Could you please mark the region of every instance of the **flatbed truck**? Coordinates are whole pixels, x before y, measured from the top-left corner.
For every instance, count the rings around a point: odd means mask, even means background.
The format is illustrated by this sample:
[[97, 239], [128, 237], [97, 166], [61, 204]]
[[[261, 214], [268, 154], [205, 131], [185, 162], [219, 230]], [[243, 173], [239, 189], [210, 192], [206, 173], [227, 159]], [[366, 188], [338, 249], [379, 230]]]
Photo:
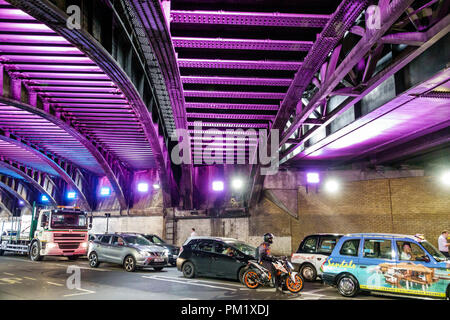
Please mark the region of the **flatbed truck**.
[[64, 256], [71, 260], [75, 260], [87, 254], [88, 244], [88, 215], [83, 211], [76, 207], [67, 207], [59, 206], [55, 208], [44, 208], [40, 209], [33, 207], [31, 218], [27, 216], [13, 217], [10, 229], [5, 228], [5, 222], [3, 222], [0, 235], [0, 256], [7, 252], [28, 255], [32, 261], [37, 261], [41, 260], [46, 256]]

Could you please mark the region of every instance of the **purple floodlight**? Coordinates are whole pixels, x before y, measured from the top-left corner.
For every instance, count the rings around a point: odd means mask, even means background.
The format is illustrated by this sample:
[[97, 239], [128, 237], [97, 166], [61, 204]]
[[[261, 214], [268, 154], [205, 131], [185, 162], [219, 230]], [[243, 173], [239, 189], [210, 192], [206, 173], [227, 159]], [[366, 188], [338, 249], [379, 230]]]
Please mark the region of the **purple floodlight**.
[[213, 191], [217, 191], [217, 192], [225, 190], [224, 189], [224, 183], [223, 181], [215, 180], [217, 181], [213, 181], [212, 186]]
[[315, 184], [320, 182], [320, 178], [319, 173], [315, 172], [308, 172], [307, 175], [307, 182], [310, 183]]

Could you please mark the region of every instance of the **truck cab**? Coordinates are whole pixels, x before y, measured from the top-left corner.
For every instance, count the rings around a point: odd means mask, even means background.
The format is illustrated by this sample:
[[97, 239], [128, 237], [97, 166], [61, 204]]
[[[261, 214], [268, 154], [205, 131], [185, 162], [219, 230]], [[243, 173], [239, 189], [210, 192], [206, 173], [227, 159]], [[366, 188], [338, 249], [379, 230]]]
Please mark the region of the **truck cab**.
[[[24, 254], [29, 254], [30, 259], [34, 261], [39, 261], [45, 256], [67, 256], [71, 261], [87, 254], [88, 244], [88, 220], [87, 213], [76, 207], [67, 207], [60, 206], [53, 208], [35, 209], [29, 225], [24, 227], [24, 224], [18, 222], [18, 229], [14, 236], [10, 235], [2, 236], [0, 249], [1, 253], [6, 252], [14, 252]], [[24, 217], [20, 217], [22, 222], [26, 220]]]

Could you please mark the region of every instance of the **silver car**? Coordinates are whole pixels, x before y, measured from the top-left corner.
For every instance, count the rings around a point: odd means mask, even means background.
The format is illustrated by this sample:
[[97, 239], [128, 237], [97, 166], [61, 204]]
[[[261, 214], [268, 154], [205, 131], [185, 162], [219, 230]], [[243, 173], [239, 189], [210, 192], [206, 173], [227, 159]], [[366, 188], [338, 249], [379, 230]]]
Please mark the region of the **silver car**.
[[158, 272], [168, 265], [168, 250], [158, 246], [154, 245], [140, 234], [128, 233], [115, 233], [113, 234], [106, 234], [100, 235], [94, 240], [90, 242], [88, 252], [89, 263], [90, 267], [94, 268], [98, 267], [101, 262], [114, 263], [123, 265], [124, 269], [129, 272], [133, 272], [137, 268], [148, 267], [152, 267]]

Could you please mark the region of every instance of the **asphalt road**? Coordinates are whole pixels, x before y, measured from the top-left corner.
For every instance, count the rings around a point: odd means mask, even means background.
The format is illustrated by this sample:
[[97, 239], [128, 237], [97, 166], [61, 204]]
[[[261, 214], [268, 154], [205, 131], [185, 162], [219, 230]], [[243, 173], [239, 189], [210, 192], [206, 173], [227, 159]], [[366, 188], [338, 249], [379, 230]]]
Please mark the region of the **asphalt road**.
[[[65, 258], [47, 257], [42, 262], [34, 262], [23, 256], [7, 255], [0, 257], [0, 299], [4, 300], [15, 299], [67, 299], [71, 300], [82, 299], [94, 300], [101, 299], [140, 300], [144, 299], [159, 300], [240, 300], [274, 300], [278, 299], [289, 300], [347, 299], [337, 293], [337, 289], [323, 285], [319, 282], [307, 283], [300, 294], [276, 294], [273, 288], [248, 289], [236, 281], [231, 281], [206, 278], [185, 279], [175, 267], [168, 267], [159, 272], [152, 269], [142, 270], [132, 273], [125, 272], [120, 266], [104, 263], [95, 269], [89, 267], [87, 260], [69, 261]], [[370, 294], [361, 294], [354, 299], [372, 300], [379, 299], [392, 299], [391, 297], [377, 296]], [[79, 284], [77, 288], [77, 274], [79, 274]]]

